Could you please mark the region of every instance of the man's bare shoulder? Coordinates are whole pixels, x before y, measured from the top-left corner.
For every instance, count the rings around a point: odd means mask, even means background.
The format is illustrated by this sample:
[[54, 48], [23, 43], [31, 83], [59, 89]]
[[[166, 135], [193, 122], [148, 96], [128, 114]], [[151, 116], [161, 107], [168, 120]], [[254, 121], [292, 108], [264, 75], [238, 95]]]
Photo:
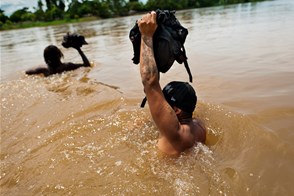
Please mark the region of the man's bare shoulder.
[[192, 122], [193, 124], [193, 129], [195, 137], [196, 142], [200, 142], [205, 143], [206, 137], [206, 128], [205, 124], [201, 119], [195, 118], [194, 118]]
[[187, 149], [192, 147], [196, 142], [200, 142], [205, 143], [206, 137], [206, 130], [205, 125], [203, 121], [198, 119], [193, 119], [190, 123], [186, 124], [181, 124], [179, 130], [179, 137], [175, 138], [175, 140], [171, 140], [166, 137], [162, 134], [159, 140], [158, 146], [160, 150], [168, 154], [175, 154], [175, 152], [179, 153], [184, 151]]
[[190, 124], [181, 124], [180, 127], [179, 134], [180, 136], [178, 142], [178, 148], [179, 146], [182, 152], [188, 148], [192, 147], [195, 143], [196, 135], [195, 135], [197, 127], [193, 122], [188, 123]]

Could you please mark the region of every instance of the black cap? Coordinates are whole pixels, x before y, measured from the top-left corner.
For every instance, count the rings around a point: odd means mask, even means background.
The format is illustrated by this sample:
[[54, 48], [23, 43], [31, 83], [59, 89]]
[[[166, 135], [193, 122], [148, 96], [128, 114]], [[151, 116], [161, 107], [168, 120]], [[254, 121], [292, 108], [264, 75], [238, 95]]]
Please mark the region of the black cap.
[[194, 113], [193, 112], [196, 106], [197, 101], [197, 97], [195, 91], [191, 85], [189, 83], [185, 82], [173, 81], [166, 85], [163, 90], [163, 93], [167, 101], [171, 106], [175, 106], [186, 112], [190, 113]]

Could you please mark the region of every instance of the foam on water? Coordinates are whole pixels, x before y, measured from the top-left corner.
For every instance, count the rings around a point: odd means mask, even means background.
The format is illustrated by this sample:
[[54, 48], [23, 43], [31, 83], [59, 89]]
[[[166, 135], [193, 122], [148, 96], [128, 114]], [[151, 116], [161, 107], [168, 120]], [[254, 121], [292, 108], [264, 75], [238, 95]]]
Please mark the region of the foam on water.
[[[15, 191], [20, 190], [37, 194], [82, 194], [135, 194], [143, 192], [147, 194], [174, 194], [178, 195], [205, 194], [219, 194], [226, 195], [232, 192], [231, 183], [223, 173], [219, 170], [217, 162], [219, 158], [215, 153], [222, 149], [227, 136], [224, 130], [229, 128], [228, 124], [234, 115], [237, 119], [233, 128], [239, 129], [239, 121], [242, 116], [226, 111], [222, 107], [204, 103], [199, 103], [195, 116], [204, 119], [208, 129], [208, 146], [200, 144], [196, 145], [190, 150], [177, 157], [169, 157], [159, 152], [156, 148], [158, 133], [147, 108], [141, 110], [138, 106], [139, 100], [126, 100], [121, 93], [114, 89], [89, 80], [85, 82], [81, 81], [78, 76], [68, 73], [60, 76], [55, 76], [47, 78], [31, 77], [1, 85], [2, 99], [1, 105], [2, 111], [2, 128], [1, 133], [3, 149], [1, 153], [1, 168], [3, 172], [1, 178], [1, 184], [6, 194], [11, 194]], [[234, 175], [234, 170], [226, 169], [227, 173]], [[244, 132], [240, 135], [246, 137], [248, 133]]]

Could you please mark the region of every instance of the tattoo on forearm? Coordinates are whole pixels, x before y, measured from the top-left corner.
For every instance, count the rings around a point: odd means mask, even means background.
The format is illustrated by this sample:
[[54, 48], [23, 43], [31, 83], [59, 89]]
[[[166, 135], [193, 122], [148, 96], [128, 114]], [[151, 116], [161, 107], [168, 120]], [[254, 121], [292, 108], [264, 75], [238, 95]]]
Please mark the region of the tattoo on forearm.
[[153, 42], [151, 37], [142, 36], [143, 41], [148, 47], [153, 48]]
[[156, 64], [154, 57], [153, 49], [153, 45], [152, 38], [149, 38], [143, 37], [143, 44], [142, 51], [141, 51], [144, 56], [142, 59], [142, 70], [143, 72], [145, 77], [151, 76], [157, 74], [158, 72]]

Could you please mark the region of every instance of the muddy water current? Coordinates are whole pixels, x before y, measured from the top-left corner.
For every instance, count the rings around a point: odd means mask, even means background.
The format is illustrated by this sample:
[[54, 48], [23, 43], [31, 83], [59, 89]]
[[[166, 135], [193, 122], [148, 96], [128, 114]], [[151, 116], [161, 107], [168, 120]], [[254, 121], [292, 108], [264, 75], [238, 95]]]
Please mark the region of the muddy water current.
[[[294, 5], [292, 0], [281, 0], [218, 7], [177, 11], [179, 21], [190, 31], [185, 44], [189, 63], [194, 79], [193, 86], [198, 94], [198, 101], [194, 116], [203, 119], [208, 129], [206, 145], [196, 145], [191, 149], [177, 157], [170, 157], [160, 153], [156, 147], [158, 131], [152, 120], [147, 106], [142, 110], [139, 105], [144, 95], [140, 79], [138, 66], [132, 63], [133, 52], [131, 43], [128, 38], [128, 33], [140, 15], [57, 26], [6, 31], [0, 32], [1, 40], [1, 124], [0, 183], [2, 195], [267, 195], [294, 195], [293, 181], [294, 149], [294, 103]], [[80, 56], [72, 49], [62, 48], [61, 43], [64, 33], [74, 31], [84, 35], [89, 44], [81, 47], [94, 66], [44, 78], [40, 76], [25, 76], [24, 70], [43, 64], [43, 49], [50, 44], [56, 44], [64, 54], [63, 61], [80, 62]], [[161, 84], [164, 85], [172, 80], [188, 81], [188, 76], [183, 65], [175, 63], [169, 72], [161, 75]]]

